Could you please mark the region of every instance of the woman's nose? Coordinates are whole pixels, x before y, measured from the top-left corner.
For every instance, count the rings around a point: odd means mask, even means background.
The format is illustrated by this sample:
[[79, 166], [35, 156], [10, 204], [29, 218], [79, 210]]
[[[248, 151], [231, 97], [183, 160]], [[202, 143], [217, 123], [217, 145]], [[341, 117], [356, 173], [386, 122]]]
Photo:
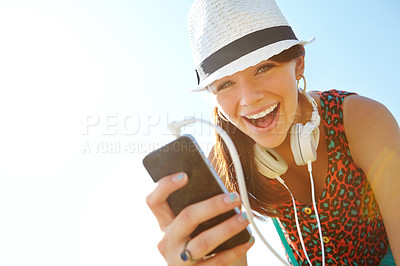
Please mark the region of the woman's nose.
[[253, 82], [243, 82], [241, 88], [241, 94], [240, 103], [242, 106], [246, 106], [254, 104], [260, 100], [264, 97], [264, 93], [262, 88], [260, 85]]

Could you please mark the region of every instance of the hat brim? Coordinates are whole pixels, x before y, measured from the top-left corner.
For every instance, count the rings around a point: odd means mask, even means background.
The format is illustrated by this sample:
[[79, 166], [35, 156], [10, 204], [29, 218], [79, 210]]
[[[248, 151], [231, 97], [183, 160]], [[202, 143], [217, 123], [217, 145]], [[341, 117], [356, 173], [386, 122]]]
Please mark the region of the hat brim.
[[286, 40], [280, 41], [270, 45], [263, 47], [245, 55], [219, 69], [200, 82], [191, 92], [197, 92], [207, 90], [207, 87], [215, 81], [224, 77], [232, 75], [237, 72], [247, 69], [249, 67], [256, 65], [265, 60], [267, 60], [273, 56], [278, 54], [285, 50], [286, 50], [293, 46], [298, 44], [305, 45], [313, 42], [316, 38], [312, 38], [306, 41], [292, 40]]

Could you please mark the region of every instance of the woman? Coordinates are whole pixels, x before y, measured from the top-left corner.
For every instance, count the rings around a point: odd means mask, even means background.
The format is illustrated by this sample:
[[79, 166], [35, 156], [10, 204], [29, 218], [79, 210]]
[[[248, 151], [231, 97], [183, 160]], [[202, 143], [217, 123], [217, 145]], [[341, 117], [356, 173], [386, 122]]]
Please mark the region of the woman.
[[[295, 258], [300, 265], [306, 264], [308, 260], [314, 265], [321, 264], [322, 254], [327, 265], [379, 265], [387, 253], [393, 252], [394, 260], [400, 264], [400, 212], [396, 210], [399, 199], [400, 175], [400, 135], [397, 123], [388, 110], [377, 102], [351, 93], [336, 91], [310, 93], [312, 100], [305, 94], [304, 63], [304, 46], [307, 42], [299, 42], [274, 1], [239, 1], [195, 0], [189, 14], [189, 33], [199, 84], [196, 90], [207, 90], [214, 94], [218, 104], [214, 112], [216, 123], [223, 127], [233, 139], [240, 155], [253, 208], [261, 216], [277, 217], [282, 228], [287, 232], [286, 236]], [[204, 256], [221, 243], [244, 229], [248, 224], [245, 215], [238, 215], [192, 239], [188, 237], [198, 224], [240, 205], [239, 194], [221, 195], [188, 207], [175, 217], [165, 201], [168, 195], [186, 184], [188, 177], [182, 172], [162, 179], [156, 189], [148, 196], [147, 201], [165, 234], [158, 246], [168, 265], [194, 264], [199, 265], [246, 265], [245, 254], [252, 245], [254, 240], [208, 258]], [[256, 158], [254, 147], [261, 147], [261, 150], [272, 149], [282, 157], [288, 168], [278, 175], [287, 188], [263, 171]], [[231, 191], [238, 191], [231, 161], [222, 142], [218, 137], [211, 160]], [[304, 145], [312, 146], [311, 158], [303, 159], [304, 150], [292, 143], [302, 142], [305, 135], [309, 141]], [[311, 181], [315, 182], [315, 193], [318, 200], [316, 210], [311, 203]], [[299, 235], [291, 197], [291, 193], [294, 197], [299, 217]], [[181, 251], [189, 251], [189, 260], [180, 259]], [[312, 178], [306, 165], [312, 162]], [[310, 129], [306, 134], [303, 126]], [[323, 241], [323, 248], [318, 244]]]

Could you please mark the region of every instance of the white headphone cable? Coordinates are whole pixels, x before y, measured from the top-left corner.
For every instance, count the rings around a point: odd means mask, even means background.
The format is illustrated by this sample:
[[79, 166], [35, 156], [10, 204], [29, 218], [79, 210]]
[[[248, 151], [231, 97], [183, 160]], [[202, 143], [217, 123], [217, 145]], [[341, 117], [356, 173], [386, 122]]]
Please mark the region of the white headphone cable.
[[316, 204], [315, 195], [315, 188], [312, 173], [312, 166], [310, 161], [306, 164], [308, 165], [308, 169], [310, 176], [311, 187], [312, 195], [312, 200], [318, 227], [320, 241], [321, 245], [322, 261], [322, 266], [325, 266], [325, 254], [323, 238], [322, 233], [322, 228], [321, 228], [319, 216]]
[[[308, 166], [308, 170], [310, 178], [311, 186], [312, 197], [312, 201], [315, 212], [317, 223], [319, 233], [319, 237], [321, 245], [322, 261], [322, 266], [325, 266], [325, 254], [323, 241], [322, 232], [322, 228], [321, 228], [319, 216], [316, 204], [315, 195], [315, 188], [313, 180], [312, 171], [312, 166], [310, 160], [307, 164]], [[308, 256], [306, 250], [303, 238], [301, 232], [298, 219], [296, 203], [295, 202], [293, 194], [287, 186], [282, 178], [278, 177], [277, 180], [287, 189], [291, 196], [293, 205], [294, 206], [295, 222], [296, 222], [297, 230], [299, 236], [303, 251], [309, 264], [312, 265]]]
[[253, 213], [252, 213], [247, 193], [246, 185], [242, 167], [239, 156], [237, 152], [236, 148], [233, 142], [227, 133], [220, 127], [208, 121], [202, 119], [192, 118], [188, 118], [178, 122], [174, 121], [169, 124], [168, 127], [173, 134], [177, 137], [181, 136], [180, 135], [180, 128], [186, 125], [197, 122], [204, 123], [214, 128], [224, 141], [227, 147], [232, 159], [238, 182], [240, 195], [241, 197], [242, 203], [246, 211], [247, 216], [250, 223], [262, 241], [267, 247], [275, 256], [280, 261], [285, 265], [289, 265], [271, 246], [268, 242], [263, 236], [255, 223], [253, 219], [254, 217]]
[[312, 265], [307, 253], [301, 231], [298, 219], [297, 210], [297, 209], [294, 197], [291, 191], [287, 186], [282, 178], [278, 177], [280, 178], [275, 178], [287, 189], [291, 196], [294, 210], [295, 218], [295, 219], [297, 230], [301, 244], [302, 248], [309, 265]]

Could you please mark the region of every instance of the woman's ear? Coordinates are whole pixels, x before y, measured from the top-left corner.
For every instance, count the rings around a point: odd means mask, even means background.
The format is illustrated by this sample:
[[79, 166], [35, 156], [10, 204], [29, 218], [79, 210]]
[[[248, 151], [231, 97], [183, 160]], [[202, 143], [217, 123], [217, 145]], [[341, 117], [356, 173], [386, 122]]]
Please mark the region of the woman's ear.
[[296, 79], [300, 79], [303, 74], [304, 74], [305, 64], [305, 58], [306, 57], [302, 56], [300, 57], [299, 57], [295, 59], [296, 61]]

